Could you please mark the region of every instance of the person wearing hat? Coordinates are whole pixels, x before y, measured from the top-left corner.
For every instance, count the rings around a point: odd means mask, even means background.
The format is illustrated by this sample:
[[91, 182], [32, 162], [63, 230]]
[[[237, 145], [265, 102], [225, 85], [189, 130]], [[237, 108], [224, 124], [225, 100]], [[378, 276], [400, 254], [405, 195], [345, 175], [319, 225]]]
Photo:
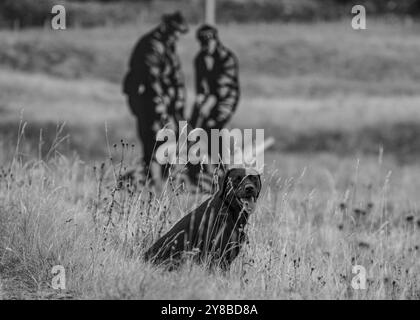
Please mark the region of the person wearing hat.
[[[219, 39], [217, 29], [210, 25], [205, 24], [198, 29], [196, 36], [201, 48], [194, 61], [196, 96], [195, 102], [190, 120], [190, 125], [194, 128], [202, 128], [207, 132], [209, 139], [209, 143], [208, 150], [211, 151], [211, 129], [223, 129], [230, 120], [237, 107], [240, 96], [240, 89], [238, 71], [238, 61], [234, 53], [223, 45]], [[191, 165], [189, 169], [190, 180], [197, 181], [197, 175], [200, 167]]]
[[[123, 92], [127, 97], [129, 107], [132, 113], [137, 119], [137, 131], [143, 146], [143, 162], [146, 176], [150, 174], [150, 165], [154, 157], [154, 153], [160, 144], [156, 140], [156, 133], [170, 123], [176, 131], [176, 124], [184, 118], [185, 90], [184, 78], [179, 57], [176, 50], [176, 43], [180, 35], [188, 32], [188, 26], [180, 11], [175, 13], [163, 15], [161, 23], [138, 41], [134, 48], [129, 61], [129, 69], [123, 81]], [[161, 175], [165, 174], [163, 166]]]

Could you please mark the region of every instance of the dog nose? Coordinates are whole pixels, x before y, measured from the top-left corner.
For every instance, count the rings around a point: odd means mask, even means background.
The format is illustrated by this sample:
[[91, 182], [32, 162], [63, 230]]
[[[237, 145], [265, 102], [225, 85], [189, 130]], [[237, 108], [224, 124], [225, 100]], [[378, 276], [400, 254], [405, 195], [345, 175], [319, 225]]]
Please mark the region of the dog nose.
[[249, 185], [245, 187], [245, 192], [247, 193], [251, 193], [255, 191], [255, 187], [253, 185]]

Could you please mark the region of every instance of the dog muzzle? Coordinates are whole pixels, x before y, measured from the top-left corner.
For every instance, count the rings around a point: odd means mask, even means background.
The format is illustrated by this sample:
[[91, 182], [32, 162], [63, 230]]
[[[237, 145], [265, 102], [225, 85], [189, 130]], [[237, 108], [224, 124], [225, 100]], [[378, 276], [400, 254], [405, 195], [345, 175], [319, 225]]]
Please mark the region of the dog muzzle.
[[257, 198], [257, 191], [255, 187], [251, 184], [250, 184], [243, 186], [243, 192], [239, 195], [237, 197], [244, 211], [248, 212], [246, 213], [251, 213], [255, 211]]

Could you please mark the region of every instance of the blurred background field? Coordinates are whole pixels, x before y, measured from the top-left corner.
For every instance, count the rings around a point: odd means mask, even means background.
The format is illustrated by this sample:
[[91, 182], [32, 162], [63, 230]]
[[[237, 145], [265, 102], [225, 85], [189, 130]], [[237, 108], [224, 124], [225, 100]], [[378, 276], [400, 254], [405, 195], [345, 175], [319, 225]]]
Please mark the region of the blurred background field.
[[[91, 167], [108, 159], [107, 136], [111, 145], [122, 140], [136, 145], [135, 156], [141, 154], [134, 123], [121, 91], [121, 84], [131, 50], [138, 38], [157, 23], [161, 14], [181, 8], [192, 23], [192, 31], [180, 40], [178, 48], [186, 76], [189, 108], [194, 95], [192, 61], [198, 49], [193, 33], [202, 17], [202, 4], [198, 1], [65, 1], [69, 14], [68, 31], [53, 31], [48, 25], [50, 0], [35, 1], [27, 0], [0, 0], [0, 84], [0, 168], [7, 169], [15, 151], [21, 119], [27, 122], [24, 139], [20, 143], [22, 166], [16, 169], [13, 187], [9, 186], [5, 170], [0, 173], [0, 199], [9, 199], [0, 209], [8, 214], [0, 217], [0, 229], [26, 218], [33, 223], [34, 235], [45, 227], [45, 238], [37, 239], [47, 244], [57, 241], [53, 248], [43, 251], [52, 262], [60, 259], [76, 268], [71, 275], [77, 280], [72, 289], [94, 297], [173, 297], [174, 293], [185, 298], [246, 298], [301, 297], [352, 298], [345, 287], [335, 286], [342, 271], [348, 278], [351, 257], [359, 257], [376, 272], [373, 277], [377, 287], [365, 297], [420, 298], [418, 263], [420, 216], [418, 197], [420, 175], [420, 46], [419, 1], [357, 1], [367, 7], [367, 30], [352, 30], [351, 23], [353, 1], [284, 0], [262, 1], [219, 0], [218, 15], [221, 38], [239, 57], [242, 92], [241, 102], [230, 126], [244, 128], [264, 128], [266, 136], [275, 136], [276, 144], [265, 156], [268, 168], [264, 181], [267, 189], [257, 216], [251, 225], [251, 246], [245, 253], [258, 258], [246, 285], [233, 271], [227, 278], [208, 277], [197, 271], [192, 276], [186, 270], [177, 281], [175, 275], [153, 274], [140, 263], [128, 259], [118, 246], [108, 243], [103, 251], [99, 242], [91, 238], [87, 221], [99, 187], [97, 173], [91, 174]], [[32, 159], [47, 154], [63, 121], [66, 125], [60, 135], [69, 135], [59, 146], [60, 152], [77, 160], [56, 159], [44, 167]], [[90, 263], [84, 247], [86, 240], [96, 245], [98, 261], [91, 264], [98, 269], [102, 262], [112, 260], [102, 272], [86, 282], [81, 271]], [[49, 228], [52, 216], [60, 222], [73, 217], [85, 230], [75, 235], [68, 249], [66, 239], [58, 235], [61, 225]], [[16, 248], [23, 247], [36, 263], [42, 260], [23, 232], [19, 231], [17, 236], [8, 238]], [[192, 206], [190, 201], [177, 208], [170, 197], [160, 199], [178, 211], [160, 224], [166, 228]], [[304, 261], [298, 275], [301, 284], [290, 289], [289, 271], [299, 255]], [[398, 281], [399, 289], [386, 293], [380, 276]], [[105, 213], [109, 200], [109, 187], [97, 201]], [[322, 280], [307, 280], [311, 263], [315, 265]], [[147, 229], [137, 248], [150, 244], [152, 234]], [[272, 252], [274, 256], [289, 255], [267, 267], [267, 258]], [[121, 281], [129, 290], [103, 285], [104, 278], [108, 283]], [[146, 282], [144, 291], [138, 291], [139, 268]], [[181, 282], [186, 278], [195, 280], [195, 286], [184, 288]], [[368, 218], [359, 218], [371, 203], [374, 209]], [[32, 264], [33, 273], [47, 270], [45, 266]], [[12, 269], [12, 264], [0, 264], [0, 271]], [[20, 10], [26, 6], [33, 7], [26, 16]], [[270, 278], [280, 269], [279, 278], [275, 281]], [[410, 270], [398, 279], [397, 271]], [[257, 274], [262, 274], [265, 282], [257, 282]], [[44, 199], [35, 205], [30, 202], [35, 198]], [[113, 176], [107, 162], [108, 179]], [[387, 269], [378, 271], [379, 265], [387, 265]], [[129, 266], [125, 269], [120, 266], [121, 260]], [[129, 209], [136, 214], [139, 206]], [[335, 277], [328, 279], [331, 268]], [[171, 282], [171, 291], [164, 287]], [[327, 286], [318, 285], [325, 279]], [[44, 184], [42, 176], [51, 182]], [[40, 185], [31, 184], [32, 178]]]
[[[420, 143], [417, 138], [420, 118], [418, 84], [420, 80], [420, 24], [392, 19], [368, 19], [368, 30], [356, 31], [350, 27], [350, 16], [346, 19], [330, 22], [302, 23], [233, 23], [220, 25], [222, 40], [238, 54], [241, 71], [242, 99], [232, 123], [233, 127], [254, 128], [266, 128], [266, 136], [273, 135], [276, 139], [275, 150], [291, 152], [332, 152], [344, 155], [360, 152], [368, 154], [377, 153], [380, 146], [384, 147], [386, 155], [391, 155], [402, 161], [411, 160], [420, 154]], [[39, 128], [45, 128], [44, 137], [47, 141], [54, 132], [57, 123], [66, 121], [66, 130], [71, 133], [70, 146], [87, 158], [104, 156], [104, 125], [106, 121], [112, 142], [124, 139], [135, 143], [135, 126], [121, 91], [121, 84], [130, 52], [138, 37], [150, 29], [152, 24], [132, 23], [120, 25], [89, 28], [70, 28], [65, 31], [52, 31], [48, 29], [25, 29], [20, 31], [0, 30], [0, 110], [1, 134], [14, 138], [22, 109], [24, 119], [28, 121], [28, 139], [35, 143], [39, 136]], [[193, 91], [192, 60], [198, 49], [193, 31], [178, 43], [188, 89], [188, 107], [192, 105]]]
[[[219, 0], [216, 9], [217, 20], [222, 23], [243, 22], [289, 22], [293, 21], [308, 22], [335, 20], [347, 16], [354, 4], [364, 5], [372, 17], [395, 16], [407, 18], [416, 18], [420, 13], [420, 3], [416, 0], [360, 0], [356, 3], [351, 0], [225, 0]], [[183, 11], [190, 22], [204, 21], [203, 0], [64, 0], [59, 3], [65, 5], [68, 15], [68, 21], [71, 26], [87, 27], [120, 24], [129, 21], [142, 21], [147, 22], [154, 21], [159, 18], [162, 12], [178, 9]], [[1, 0], [0, 5], [0, 26], [12, 28], [24, 28], [34, 26], [48, 25], [51, 17], [51, 7], [56, 3], [52, 0], [39, 0], [35, 2], [30, 0]]]

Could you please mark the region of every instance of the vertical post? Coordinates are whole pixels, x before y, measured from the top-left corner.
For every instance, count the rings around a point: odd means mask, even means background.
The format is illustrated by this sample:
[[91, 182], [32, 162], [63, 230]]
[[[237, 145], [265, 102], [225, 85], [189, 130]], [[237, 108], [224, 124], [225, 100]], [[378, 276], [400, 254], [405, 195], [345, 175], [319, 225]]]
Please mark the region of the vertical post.
[[205, 20], [206, 24], [213, 25], [215, 25], [216, 21], [215, 20], [215, 12], [216, 7], [215, 0], [205, 0]]

